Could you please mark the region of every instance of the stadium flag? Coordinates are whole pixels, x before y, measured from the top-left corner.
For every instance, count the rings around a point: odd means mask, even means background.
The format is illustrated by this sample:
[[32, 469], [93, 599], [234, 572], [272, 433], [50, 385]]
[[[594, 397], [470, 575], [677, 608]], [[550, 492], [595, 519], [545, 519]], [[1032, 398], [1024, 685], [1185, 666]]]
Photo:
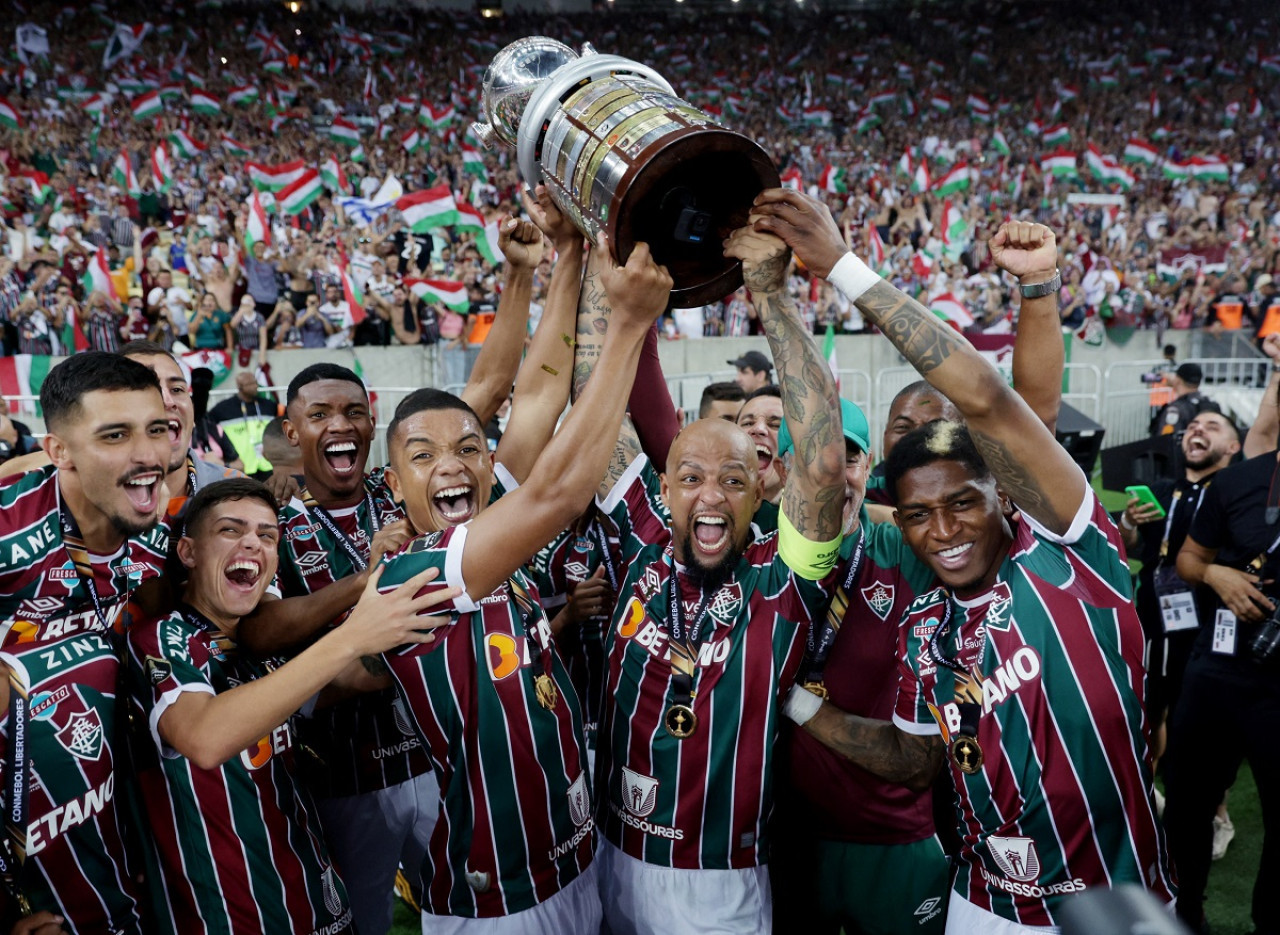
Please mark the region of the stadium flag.
[[243, 157], [249, 155], [250, 150], [246, 145], [237, 141], [228, 134], [224, 132], [220, 134], [220, 142], [223, 148], [232, 156]]
[[260, 242], [269, 246], [271, 242], [271, 230], [258, 191], [253, 191], [248, 202], [248, 217], [244, 237], [245, 249], [251, 253], [254, 245]]
[[447, 103], [442, 108], [435, 108], [429, 103], [424, 102], [421, 106], [419, 112], [419, 121], [432, 129], [443, 129], [453, 121], [455, 114], [453, 106]]
[[1058, 147], [1070, 142], [1070, 128], [1065, 124], [1058, 124], [1048, 127], [1043, 131], [1042, 138], [1044, 145], [1052, 147]]
[[832, 123], [832, 115], [830, 110], [821, 106], [804, 107], [803, 116], [803, 121], [814, 126], [829, 127]]
[[[52, 358], [47, 355], [19, 354], [0, 358], [0, 395], [7, 397], [27, 396], [38, 397], [43, 383], [51, 366]], [[38, 400], [24, 400], [11, 405], [11, 412], [22, 415], [40, 415]]]
[[1025, 182], [1026, 165], [1019, 165], [1016, 171], [1007, 186], [1008, 190], [1012, 195], [1015, 202], [1020, 200]]
[[1150, 92], [1149, 105], [1150, 115], [1152, 119], [1158, 119], [1161, 111], [1158, 93], [1154, 90]]
[[274, 194], [281, 211], [292, 216], [296, 216], [317, 199], [323, 191], [319, 172], [313, 168], [307, 168], [291, 183]]
[[476, 237], [476, 245], [483, 257], [492, 265], [496, 266], [505, 263], [505, 258], [500, 248], [498, 222], [494, 220], [486, 225], [482, 235]]
[[152, 28], [150, 23], [144, 23], [137, 26], [130, 26], [126, 24], [118, 23], [112, 35], [108, 40], [105, 47], [102, 62], [103, 71], [109, 71], [121, 61], [133, 55]]
[[1229, 168], [1221, 156], [1214, 155], [1206, 157], [1196, 156], [1189, 159], [1189, 169], [1192, 176], [1198, 178], [1206, 178], [1212, 181], [1228, 181], [1230, 173]]
[[941, 195], [948, 195], [955, 192], [968, 189], [971, 183], [971, 173], [967, 163], [962, 162], [954, 166], [936, 182], [936, 192]]
[[366, 74], [362, 94], [363, 98], [366, 102], [370, 102], [376, 93], [376, 81], [371, 68], [366, 68]]
[[141, 192], [131, 161], [127, 151], [122, 150], [117, 156], [113, 164], [111, 172], [112, 180], [132, 197], [137, 197]]
[[798, 191], [802, 189], [803, 185], [803, 178], [800, 171], [797, 167], [793, 166], [781, 175], [781, 187]]
[[178, 154], [187, 159], [193, 158], [206, 149], [197, 142], [184, 130], [179, 129], [168, 136]]
[[965, 306], [951, 292], [945, 292], [929, 300], [929, 308], [937, 317], [959, 330], [974, 324], [974, 319]]
[[339, 161], [334, 157], [330, 155], [320, 167], [320, 174], [321, 180], [325, 187], [335, 194], [350, 194], [352, 190], [351, 185]]
[[[94, 253], [81, 277], [81, 282], [86, 298], [96, 291], [102, 293], [109, 299], [118, 302], [121, 298], [117, 292], [107, 263], [106, 250], [98, 249]], [[77, 334], [76, 350], [85, 350], [88, 346], [87, 339], [80, 347], [81, 334]]]
[[932, 184], [926, 159], [922, 159], [920, 163], [916, 168], [911, 182], [910, 189], [913, 193], [921, 194], [929, 190]]
[[134, 98], [131, 104], [132, 113], [135, 120], [145, 120], [156, 116], [163, 112], [164, 108], [158, 90], [152, 90], [143, 93]]
[[259, 90], [257, 86], [253, 84], [247, 84], [232, 88], [227, 94], [226, 99], [228, 103], [243, 106], [248, 106], [259, 100]]
[[251, 162], [246, 164], [251, 183], [260, 191], [268, 191], [277, 192], [291, 184], [307, 171], [305, 164], [301, 158], [287, 163], [276, 165], [265, 165]]
[[365, 297], [363, 291], [350, 272], [348, 258], [344, 250], [339, 248], [339, 266], [344, 296], [349, 308], [353, 324], [359, 324], [367, 317], [365, 307]]
[[272, 59], [265, 62], [260, 66], [263, 71], [275, 75], [282, 75], [286, 67], [284, 61], [277, 59]]
[[1061, 149], [1042, 156], [1040, 160], [1041, 173], [1046, 176], [1063, 177], [1070, 177], [1078, 175], [1077, 168], [1077, 153], [1067, 150]]
[[836, 168], [828, 164], [824, 166], [819, 178], [819, 185], [825, 192], [841, 194], [847, 193], [848, 189], [845, 181], [846, 169]]
[[1104, 180], [1110, 183], [1118, 185], [1123, 191], [1130, 191], [1135, 183], [1135, 176], [1113, 160], [1108, 160], [1104, 167]]
[[208, 116], [216, 115], [221, 112], [221, 102], [216, 96], [203, 90], [196, 90], [191, 93], [190, 100], [190, 109], [195, 113]]
[[357, 163], [361, 163], [367, 160], [367, 156], [362, 144], [356, 146], [351, 152], [349, 156], [350, 161]]
[[1001, 130], [997, 128], [993, 132], [991, 139], [991, 148], [996, 152], [1002, 156], [1009, 156], [1011, 152], [1008, 142]]
[[332, 122], [326, 133], [330, 140], [352, 147], [359, 145], [361, 141], [358, 127], [352, 122], [339, 115], [334, 117]]
[[18, 26], [15, 32], [16, 55], [23, 64], [30, 64], [30, 59], [35, 57], [48, 56], [50, 52], [47, 29], [32, 22], [27, 22]]
[[415, 96], [410, 95], [408, 96], [397, 96], [395, 100], [396, 109], [401, 112], [408, 113], [414, 112], [417, 108], [418, 104]]
[[866, 239], [869, 264], [872, 268], [883, 275], [887, 262], [887, 255], [883, 241], [876, 226], [870, 222], [866, 224]]
[[458, 219], [454, 226], [460, 231], [481, 232], [486, 228], [486, 222], [481, 212], [469, 204], [456, 204]]
[[464, 283], [451, 281], [410, 278], [405, 278], [404, 283], [416, 297], [425, 302], [443, 305], [456, 312], [465, 313], [469, 310], [470, 303]]
[[882, 120], [874, 111], [869, 108], [864, 108], [858, 115], [855, 124], [855, 132], [860, 133], [867, 132], [876, 126], [881, 124]]
[[897, 100], [898, 94], [896, 89], [888, 88], [870, 95], [867, 102], [869, 106], [875, 107], [881, 104], [891, 104]]
[[1151, 165], [1155, 164], [1158, 157], [1156, 148], [1145, 141], [1134, 137], [1129, 139], [1124, 151], [1123, 157], [1126, 162], [1139, 162]]
[[488, 181], [488, 176], [482, 154], [477, 150], [463, 143], [461, 148], [463, 171], [473, 174], [482, 181]]
[[944, 202], [943, 211], [942, 237], [945, 253], [950, 260], [958, 260], [960, 255], [969, 243], [969, 225], [965, 220], [961, 211], [948, 199]]
[[418, 129], [415, 127], [410, 129], [401, 136], [401, 146], [407, 153], [411, 154], [418, 150], [422, 144], [422, 140], [421, 135]]
[[0, 124], [10, 129], [19, 129], [22, 125], [22, 121], [16, 109], [7, 99], [0, 97]]
[[164, 192], [169, 191], [173, 183], [172, 168], [166, 145], [162, 142], [155, 147], [151, 156], [150, 165], [154, 185], [157, 191]]
[[86, 113], [100, 121], [103, 117], [108, 101], [104, 95], [95, 92], [91, 94], [83, 101], [82, 106]]
[[1095, 144], [1090, 142], [1087, 147], [1085, 156], [1085, 160], [1093, 176], [1098, 179], [1104, 179], [1106, 175], [1106, 159]]
[[36, 204], [42, 205], [54, 197], [55, 193], [48, 181], [48, 177], [45, 173], [38, 170], [26, 169], [20, 169], [15, 175], [27, 178], [31, 185]]
[[945, 113], [951, 111], [951, 100], [948, 94], [939, 92], [931, 95], [930, 103], [935, 109]]
[[835, 382], [837, 393], [840, 389], [840, 383], [838, 363], [835, 349], [834, 332], [833, 322], [828, 321], [824, 339], [823, 353]]
[[395, 206], [404, 216], [406, 222], [414, 233], [422, 233], [456, 224], [459, 218], [459, 212], [452, 193], [446, 183], [398, 198], [395, 202]]
[[907, 146], [897, 163], [897, 173], [908, 179], [912, 177], [912, 163], [910, 150]]

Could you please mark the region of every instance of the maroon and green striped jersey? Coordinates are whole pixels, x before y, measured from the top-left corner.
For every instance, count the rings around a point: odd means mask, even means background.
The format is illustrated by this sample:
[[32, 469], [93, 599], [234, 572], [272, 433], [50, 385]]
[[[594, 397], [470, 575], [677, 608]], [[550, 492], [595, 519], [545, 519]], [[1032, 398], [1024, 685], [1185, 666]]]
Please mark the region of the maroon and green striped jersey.
[[[429, 568], [440, 568], [441, 576], [427, 587], [462, 586], [463, 596], [431, 608], [430, 614], [450, 614], [453, 618], [432, 643], [405, 647], [384, 656], [435, 768], [440, 787], [441, 811], [420, 876], [427, 911], [441, 916], [495, 917], [527, 910], [559, 892], [585, 870], [593, 858], [593, 818], [582, 714], [569, 676], [553, 645], [550, 629], [531, 582], [520, 569], [496, 591], [475, 601], [466, 594], [461, 570], [468, 529], [462, 525], [415, 539], [387, 561], [378, 586], [387, 591]], [[557, 693], [554, 705], [545, 708], [538, 700], [536, 682], [547, 675]]]
[[[0, 482], [0, 511], [5, 519], [0, 530], [0, 643], [6, 647], [27, 642], [54, 640], [86, 632], [117, 628], [131, 587], [159, 574], [163, 567], [164, 548], [154, 549], [142, 538], [131, 539], [111, 557], [90, 554], [94, 583], [106, 622], [100, 619], [90, 594], [64, 546], [60, 521], [60, 499], [56, 468], [47, 467]], [[167, 545], [167, 532], [159, 535]]]
[[1173, 898], [1168, 861], [1153, 802], [1151, 764], [1143, 702], [1144, 636], [1131, 601], [1130, 574], [1115, 525], [1090, 491], [1066, 535], [1055, 536], [1024, 516], [992, 590], [977, 598], [959, 601], [940, 588], [914, 600], [903, 621], [899, 688], [893, 722], [906, 732], [955, 740], [960, 724], [955, 671], [940, 663], [930, 644], [950, 608], [951, 623], [937, 642], [940, 655], [978, 672], [982, 699], [976, 737], [983, 758], [975, 773], [964, 773], [953, 756], [947, 756], [958, 793], [957, 822], [962, 841], [955, 890], [969, 902], [1028, 927], [1059, 925], [1062, 900], [1072, 893], [1129, 883], [1148, 887], [1163, 902]]
[[[136, 875], [139, 869], [129, 858], [124, 826], [126, 808], [116, 806], [124, 775], [115, 768], [126, 760], [123, 743], [117, 743], [117, 688], [120, 668], [106, 633], [84, 632], [62, 640], [14, 644], [0, 655], [27, 696], [26, 749], [30, 767], [26, 809], [26, 857], [18, 876], [18, 886], [35, 911], [46, 910], [65, 917], [64, 927], [74, 935], [105, 935], [140, 932], [141, 920]], [[7, 822], [10, 817], [9, 745], [16, 729], [11, 711], [2, 719], [3, 742], [0, 746], [0, 792]], [[9, 681], [0, 679], [0, 691], [11, 692]], [[8, 899], [0, 887], [0, 901]]]
[[[675, 567], [655, 474], [642, 455], [626, 472], [600, 507], [615, 522], [628, 567], [606, 641], [607, 657], [605, 692], [597, 746], [597, 788], [602, 832], [607, 839], [633, 857], [658, 865], [684, 869], [733, 869], [756, 866], [768, 860], [767, 827], [774, 803], [774, 753], [783, 698], [793, 683], [804, 652], [806, 633], [830, 600], [835, 573], [816, 583], [796, 576], [779, 556], [776, 533], [751, 542], [727, 583], [708, 599], [705, 637], [699, 646], [693, 710], [698, 722], [692, 736], [678, 740], [664, 728], [664, 715], [676, 699], [669, 645], [670, 577]], [[694, 621], [705, 596], [678, 571], [684, 619]]]
[[[429, 763], [393, 689], [354, 696], [299, 721], [299, 735], [310, 755], [303, 759], [303, 774], [313, 793], [319, 797], [351, 796], [386, 789], [430, 770]], [[315, 593], [335, 581], [361, 571], [346, 549], [305, 501], [305, 491], [301, 491], [280, 511], [279, 584], [283, 598]], [[328, 515], [365, 562], [377, 529], [404, 516], [377, 471], [365, 478], [365, 495], [355, 507], [328, 511]]]
[[352, 921], [345, 889], [327, 853], [314, 803], [295, 775], [297, 745], [292, 718], [216, 769], [202, 769], [163, 742], [157, 725], [167, 709], [186, 692], [221, 693], [263, 676], [274, 665], [242, 657], [234, 643], [188, 607], [160, 619], [137, 622], [128, 631], [128, 672], [132, 702], [148, 735], [135, 750], [139, 799], [145, 811], [154, 877], [150, 885], [159, 931], [179, 935], [191, 933], [329, 935], [347, 931]]

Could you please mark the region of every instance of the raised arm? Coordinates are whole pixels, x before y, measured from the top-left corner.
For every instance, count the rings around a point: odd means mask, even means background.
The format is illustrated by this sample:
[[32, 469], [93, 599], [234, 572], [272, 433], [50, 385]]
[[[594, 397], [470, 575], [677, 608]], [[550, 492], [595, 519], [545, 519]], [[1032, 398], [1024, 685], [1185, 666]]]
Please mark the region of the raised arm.
[[746, 227], [734, 232], [726, 244], [725, 255], [743, 260], [744, 280], [762, 321], [777, 371], [786, 421], [795, 445], [795, 462], [787, 477], [781, 499], [782, 514], [808, 540], [827, 543], [841, 535], [845, 483], [845, 450], [838, 393], [833, 375], [786, 288], [786, 272], [791, 253], [781, 238]]
[[568, 401], [574, 356], [572, 335], [583, 268], [583, 237], [554, 204], [544, 186], [538, 186], [535, 200], [526, 194], [524, 198], [525, 207], [540, 230], [552, 239], [557, 255], [548, 289], [544, 311], [516, 383], [508, 427], [499, 444], [496, 458], [520, 484], [525, 481], [539, 454], [546, 446]]
[[506, 257], [506, 277], [493, 325], [485, 339], [466, 386], [460, 395], [471, 407], [483, 424], [487, 424], [510, 393], [518, 368], [526, 334], [534, 272], [541, 258], [542, 234], [533, 223], [505, 217], [499, 224], [499, 245]]
[[[599, 367], [558, 432], [539, 457], [526, 483], [480, 514], [470, 525], [462, 566], [468, 593], [473, 599], [488, 594], [557, 533], [566, 527], [587, 505], [607, 465], [622, 418], [646, 330], [666, 306], [672, 282], [667, 270], [654, 264], [646, 244], [637, 244], [624, 268], [611, 264], [600, 276], [614, 312], [599, 360]], [[607, 247], [602, 234], [598, 249], [607, 256]]]
[[[950, 399], [965, 418], [975, 442], [999, 484], [1021, 510], [1053, 533], [1066, 533], [1088, 492], [1083, 474], [1028, 405], [970, 344], [921, 304], [882, 279], [846, 249], [826, 206], [797, 192], [773, 188], [756, 198], [757, 229], [780, 235], [814, 273], [831, 280], [896, 347], [930, 384]], [[1054, 276], [1057, 241], [1046, 226], [1005, 224], [1003, 240], [992, 239], [992, 257], [997, 266], [1017, 276], [1023, 286], [1046, 282]]]
[[[1065, 358], [1065, 348], [1058, 309], [1057, 290], [1039, 298], [1023, 298], [1020, 306], [1012, 360], [1013, 387], [1051, 433], [1055, 432], [1061, 405]], [[994, 252], [998, 243], [1002, 246], [1008, 242], [1008, 228], [1015, 224], [1034, 227], [1026, 222], [1014, 222], [999, 229], [989, 244]]]
[[1246, 436], [1243, 447], [1244, 458], [1250, 458], [1275, 450], [1280, 432], [1280, 333], [1272, 333], [1264, 339], [1262, 349], [1271, 362], [1270, 380], [1264, 392], [1255, 419]]

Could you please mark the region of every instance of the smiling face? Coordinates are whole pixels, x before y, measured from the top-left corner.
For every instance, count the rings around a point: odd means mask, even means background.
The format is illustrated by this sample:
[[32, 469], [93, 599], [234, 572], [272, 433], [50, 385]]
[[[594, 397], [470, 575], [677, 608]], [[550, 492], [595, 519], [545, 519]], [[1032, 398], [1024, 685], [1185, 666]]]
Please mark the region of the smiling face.
[[374, 430], [374, 424], [367, 396], [362, 387], [348, 380], [322, 379], [303, 385], [288, 407], [284, 428], [290, 444], [298, 447], [307, 488], [322, 506], [329, 508], [353, 505], [360, 499], [365, 467]]
[[850, 534], [856, 525], [861, 507], [865, 499], [867, 481], [871, 465], [870, 457], [858, 445], [846, 438], [845, 443], [846, 454], [845, 459], [845, 499], [842, 517], [842, 528], [844, 536]]
[[78, 413], [45, 439], [45, 450], [54, 464], [65, 476], [63, 491], [84, 533], [109, 526], [121, 537], [134, 536], [154, 526], [167, 502], [162, 487], [169, 450], [166, 415], [159, 395], [154, 389], [119, 391], [96, 390], [83, 395]]
[[1012, 535], [1005, 517], [1010, 509], [1008, 501], [998, 490], [994, 478], [977, 476], [961, 462], [943, 459], [931, 462], [905, 472], [897, 483], [897, 508], [894, 517], [907, 543], [917, 557], [932, 570], [941, 583], [962, 599], [979, 595], [994, 584], [999, 567], [1012, 541]]
[[465, 523], [477, 515], [489, 501], [493, 483], [492, 462], [482, 428], [473, 413], [454, 408], [423, 410], [406, 417], [396, 425], [395, 438], [389, 438], [390, 464], [385, 476], [394, 497], [402, 503], [413, 527], [419, 533], [438, 531]]
[[1216, 470], [1226, 466], [1240, 448], [1239, 437], [1231, 423], [1219, 413], [1205, 412], [1199, 414], [1189, 423], [1182, 440], [1182, 450], [1186, 467], [1195, 472]]
[[186, 601], [226, 631], [233, 634], [237, 621], [255, 608], [276, 573], [279, 535], [276, 513], [259, 499], [245, 498], [222, 501], [210, 507], [177, 544], [178, 557], [190, 572], [184, 596]]
[[[187, 380], [182, 370], [173, 358], [166, 354], [149, 354], [145, 355], [130, 355], [130, 359], [135, 360], [155, 373], [160, 382], [165, 412], [167, 417], [167, 434], [169, 449], [166, 465], [166, 473], [173, 473], [185, 469], [194, 423], [194, 408]], [[175, 488], [173, 493], [180, 492]]]
[[778, 433], [783, 417], [783, 406], [780, 398], [768, 395], [755, 397], [743, 404], [737, 418], [737, 425], [747, 433], [755, 447], [758, 474], [763, 487], [765, 499], [774, 500], [779, 495], [785, 479], [785, 472], [778, 454]]
[[750, 523], [763, 498], [753, 440], [738, 428], [718, 419], [699, 420], [682, 430], [672, 444], [662, 482], [662, 494], [670, 510], [674, 553], [677, 560], [689, 568], [692, 575], [714, 584], [725, 579], [737, 563], [751, 535]]

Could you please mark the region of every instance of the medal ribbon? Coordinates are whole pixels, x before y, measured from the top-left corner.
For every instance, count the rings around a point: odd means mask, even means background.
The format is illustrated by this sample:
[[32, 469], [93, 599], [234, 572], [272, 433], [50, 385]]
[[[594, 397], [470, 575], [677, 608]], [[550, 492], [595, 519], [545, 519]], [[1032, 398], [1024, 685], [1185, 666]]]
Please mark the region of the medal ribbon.
[[954, 617], [951, 599], [949, 594], [943, 619], [930, 638], [929, 649], [934, 661], [958, 674], [955, 696], [961, 722], [957, 731], [958, 736], [976, 738], [982, 710], [982, 698], [980, 664], [984, 654], [987, 635], [985, 622], [972, 670], [959, 661], [959, 648], [954, 658], [945, 656], [940, 645], [950, 634]]
[[677, 571], [673, 562], [670, 575], [669, 642], [672, 668], [673, 706], [691, 707], [694, 694], [694, 686], [697, 670], [697, 660], [704, 633], [704, 627], [714, 595], [703, 594], [692, 623], [686, 630]]
[[543, 645], [537, 638], [534, 623], [538, 606], [517, 575], [513, 574], [507, 582], [528, 641], [538, 648], [542, 674], [551, 680], [552, 676], [551, 644]]
[[602, 524], [598, 518], [593, 518], [590, 525], [590, 530], [594, 537], [597, 544], [601, 550], [602, 561], [612, 590], [617, 596], [618, 585], [617, 574], [609, 546], [608, 539]]
[[[109, 627], [109, 621], [94, 581], [94, 571], [77, 522], [63, 500], [59, 496], [59, 518], [64, 548], [73, 564], [80, 582], [90, 596], [97, 616], [104, 629]], [[127, 565], [131, 552], [128, 540], [124, 547], [125, 560]]]
[[[301, 492], [301, 499], [308, 510], [347, 554], [351, 560], [357, 572], [364, 571], [367, 566], [367, 555], [363, 555], [348, 536], [343, 532], [326, 509], [319, 504], [309, 490], [305, 488]], [[364, 492], [365, 503], [372, 527], [375, 533], [381, 530], [381, 519], [375, 508], [371, 492], [366, 488]]]
[[865, 554], [865, 532], [860, 527], [857, 542], [849, 559], [848, 570], [842, 583], [835, 592], [816, 636], [814, 627], [810, 627], [807, 634], [805, 656], [801, 669], [801, 683], [813, 683], [822, 684], [825, 665], [835, 638], [839, 631], [848, 606], [849, 594], [857, 580]]
[[0, 845], [0, 877], [17, 904], [22, 915], [30, 915], [32, 910], [20, 890], [17, 875], [26, 855], [28, 827], [27, 817], [30, 782], [29, 731], [30, 722], [27, 690], [21, 685], [17, 671], [11, 667], [9, 671], [10, 694], [8, 744], [6, 763], [7, 793], [4, 840]]

